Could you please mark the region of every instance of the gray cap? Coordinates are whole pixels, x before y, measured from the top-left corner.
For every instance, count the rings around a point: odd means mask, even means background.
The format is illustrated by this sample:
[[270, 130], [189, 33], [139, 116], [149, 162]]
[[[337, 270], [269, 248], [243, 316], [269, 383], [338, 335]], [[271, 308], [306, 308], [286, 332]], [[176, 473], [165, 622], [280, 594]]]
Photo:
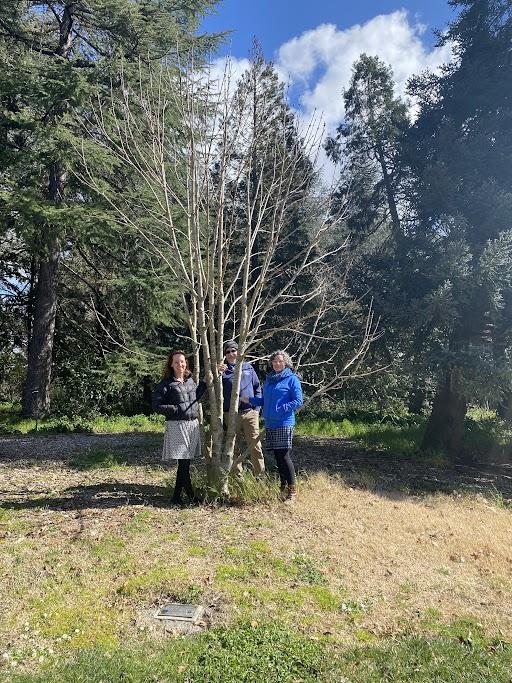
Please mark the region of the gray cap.
[[238, 345], [235, 340], [228, 340], [224, 342], [223, 349], [224, 353], [229, 349], [234, 349], [238, 350]]

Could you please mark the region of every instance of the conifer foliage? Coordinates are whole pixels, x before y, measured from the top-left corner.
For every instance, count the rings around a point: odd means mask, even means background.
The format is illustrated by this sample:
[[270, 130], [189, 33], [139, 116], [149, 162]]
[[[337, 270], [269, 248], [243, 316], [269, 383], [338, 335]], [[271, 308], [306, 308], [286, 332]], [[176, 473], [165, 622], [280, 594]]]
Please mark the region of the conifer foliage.
[[200, 43], [193, 35], [200, 15], [214, 3], [207, 0], [179, 2], [168, 0], [82, 0], [40, 1], [14, 0], [0, 5], [0, 52], [4, 58], [0, 86], [0, 156], [2, 171], [0, 207], [5, 240], [23, 239], [31, 268], [21, 268], [16, 275], [28, 307], [27, 325], [28, 367], [23, 396], [23, 413], [28, 416], [42, 416], [49, 408], [55, 329], [61, 294], [59, 286], [63, 263], [73, 252], [73, 246], [89, 236], [92, 222], [81, 211], [88, 195], [73, 174], [78, 159], [75, 153], [77, 131], [74, 126], [76, 112], [87, 106], [92, 96], [112, 95], [110, 75], [117, 70], [120, 58], [126, 63], [172, 59], [177, 40], [185, 44]]

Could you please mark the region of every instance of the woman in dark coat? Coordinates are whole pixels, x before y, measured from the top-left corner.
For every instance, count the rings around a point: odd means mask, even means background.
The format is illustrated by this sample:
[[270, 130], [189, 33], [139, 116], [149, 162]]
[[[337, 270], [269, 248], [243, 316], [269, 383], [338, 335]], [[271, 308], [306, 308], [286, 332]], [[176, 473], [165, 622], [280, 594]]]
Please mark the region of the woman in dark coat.
[[196, 501], [190, 477], [190, 461], [201, 456], [198, 402], [206, 390], [206, 384], [202, 380], [197, 386], [191, 375], [185, 353], [179, 349], [169, 354], [164, 370], [164, 376], [162, 380], [156, 387], [153, 394], [153, 408], [157, 412], [166, 416], [166, 423], [162, 458], [165, 463], [177, 459], [178, 466], [175, 486], [171, 504], [182, 505], [182, 493], [184, 489], [191, 503]]

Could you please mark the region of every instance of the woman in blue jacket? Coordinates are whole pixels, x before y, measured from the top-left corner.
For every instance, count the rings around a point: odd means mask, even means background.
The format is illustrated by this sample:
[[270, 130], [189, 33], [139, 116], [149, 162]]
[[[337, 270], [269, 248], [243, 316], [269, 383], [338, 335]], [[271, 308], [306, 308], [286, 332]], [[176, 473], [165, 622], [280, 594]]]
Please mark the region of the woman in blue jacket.
[[303, 402], [302, 388], [298, 377], [293, 371], [293, 365], [289, 354], [282, 350], [277, 350], [271, 354], [270, 360], [272, 369], [265, 379], [262, 397], [253, 397], [241, 396], [241, 402], [248, 403], [254, 407], [263, 406], [262, 415], [265, 423], [266, 437], [266, 447], [274, 452], [281, 482], [281, 491], [286, 494], [288, 501], [296, 497], [296, 476], [291, 454], [295, 413]]

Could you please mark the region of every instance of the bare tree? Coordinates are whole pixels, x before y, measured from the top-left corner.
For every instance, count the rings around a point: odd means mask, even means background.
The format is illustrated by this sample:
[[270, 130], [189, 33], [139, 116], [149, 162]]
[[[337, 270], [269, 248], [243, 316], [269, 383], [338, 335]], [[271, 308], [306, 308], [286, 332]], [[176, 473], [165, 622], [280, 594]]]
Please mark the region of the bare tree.
[[[321, 142], [321, 128], [315, 121], [301, 130], [287, 106], [280, 109], [272, 121], [255, 115], [250, 89], [237, 88], [232, 82], [229, 65], [219, 80], [205, 69], [196, 68], [192, 61], [177, 72], [161, 67], [137, 92], [124, 88], [124, 100], [107, 111], [98, 104], [92, 128], [96, 131], [96, 140], [143, 181], [147, 194], [135, 203], [113, 193], [88, 170], [87, 154], [84, 150], [85, 175], [90, 186], [105, 197], [122, 223], [140, 234], [149, 253], [169, 268], [179, 287], [197, 369], [202, 366], [208, 386], [210, 464], [215, 486], [227, 490], [227, 475], [232, 467], [242, 361], [260, 356], [271, 340], [285, 338], [294, 345], [299, 363], [316, 369], [321, 382], [314, 387], [313, 397], [340, 387], [350, 377], [356, 375], [377, 329], [370, 310], [359, 339], [352, 342], [350, 358], [340, 361], [340, 355], [348, 346], [342, 323], [353, 311], [343, 296], [347, 245], [336, 240], [337, 227], [344, 218], [343, 212], [333, 218], [329, 193], [321, 190], [312, 163]], [[224, 339], [236, 336], [239, 347], [227, 426], [223, 424], [222, 382], [216, 367], [222, 361]], [[151, 228], [137, 220], [142, 212], [151, 219]]]

